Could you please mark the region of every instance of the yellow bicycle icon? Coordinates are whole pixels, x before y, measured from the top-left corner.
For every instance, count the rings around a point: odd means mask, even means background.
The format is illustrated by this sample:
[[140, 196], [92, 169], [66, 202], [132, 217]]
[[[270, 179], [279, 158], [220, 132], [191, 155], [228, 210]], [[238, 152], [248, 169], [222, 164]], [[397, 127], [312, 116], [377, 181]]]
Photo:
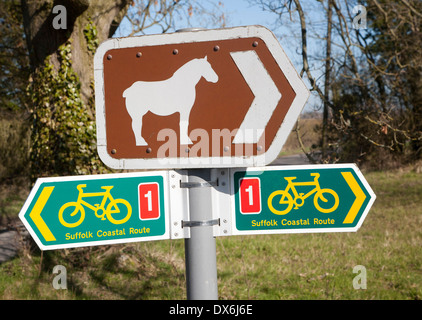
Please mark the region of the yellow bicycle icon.
[[[79, 192], [77, 201], [65, 203], [59, 210], [59, 220], [64, 227], [73, 228], [78, 226], [85, 220], [85, 211], [84, 206], [94, 211], [96, 217], [106, 221], [106, 217], [112, 224], [121, 224], [126, 222], [130, 217], [132, 212], [132, 208], [128, 201], [121, 199], [114, 199], [109, 191], [115, 186], [104, 186], [100, 187], [106, 191], [100, 192], [84, 193], [83, 188], [85, 188], [87, 184], [81, 184], [77, 186]], [[82, 198], [93, 197], [98, 197], [102, 196], [101, 204], [91, 205]], [[126, 215], [123, 214], [123, 218], [114, 219], [113, 215], [127, 211]], [[70, 217], [75, 217], [73, 216], [80, 215], [76, 222], [68, 222]], [[105, 207], [107, 200], [110, 200], [109, 204]], [[124, 211], [120, 210], [124, 208]], [[65, 219], [66, 216], [67, 222]]]
[[[288, 184], [285, 190], [277, 190], [272, 193], [271, 194], [268, 199], [268, 208], [275, 214], [280, 215], [284, 215], [291, 211], [294, 205], [295, 210], [302, 206], [304, 204], [304, 200], [314, 194], [314, 205], [319, 212], [326, 213], [330, 213], [337, 209], [339, 202], [339, 197], [335, 191], [327, 188], [321, 189], [318, 179], [319, 179], [320, 175], [319, 173], [311, 173], [310, 175], [314, 177], [314, 181], [298, 182], [293, 182], [297, 177], [287, 177], [283, 178], [288, 182]], [[312, 190], [307, 193], [298, 193], [296, 189], [297, 186], [316, 186]], [[328, 208], [323, 208], [320, 204], [320, 200], [324, 203], [328, 203], [327, 195], [331, 195], [334, 200], [334, 204]], [[273, 201], [277, 196], [281, 196], [280, 201]], [[290, 193], [289, 194], [290, 189], [294, 196], [294, 199]]]

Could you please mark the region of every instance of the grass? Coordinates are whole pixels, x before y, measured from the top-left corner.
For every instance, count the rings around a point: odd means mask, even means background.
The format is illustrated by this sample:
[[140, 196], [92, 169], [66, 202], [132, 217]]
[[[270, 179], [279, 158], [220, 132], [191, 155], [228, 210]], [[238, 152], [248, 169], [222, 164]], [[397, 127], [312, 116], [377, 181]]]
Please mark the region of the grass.
[[[365, 176], [378, 197], [359, 231], [355, 233], [238, 236], [217, 238], [218, 287], [220, 299], [422, 299], [422, 228], [422, 192], [421, 173], [410, 167], [404, 170], [366, 173]], [[0, 299], [186, 299], [184, 271], [184, 240], [162, 241], [43, 252], [42, 256], [37, 248], [25, 248], [17, 258], [0, 265]], [[52, 269], [59, 263], [67, 268], [67, 290], [55, 290], [52, 285], [53, 277]], [[365, 266], [367, 274], [367, 290], [353, 288], [353, 279], [359, 274], [353, 273], [353, 268], [358, 265]]]
[[[216, 238], [219, 299], [422, 299], [422, 291], [422, 186], [420, 169], [410, 167], [402, 170], [366, 173], [365, 177], [378, 197], [359, 231], [352, 233], [238, 236]], [[162, 241], [41, 252], [30, 240], [16, 258], [0, 265], [0, 299], [186, 299], [184, 253], [184, 240]], [[16, 143], [20, 138], [9, 130], [11, 126], [18, 127], [13, 121], [6, 124], [0, 123], [0, 128], [7, 128], [0, 132], [0, 146], [10, 151], [4, 153], [0, 167], [0, 177], [3, 183], [0, 187], [0, 225], [5, 225], [15, 220], [29, 192], [26, 180], [22, 177], [18, 181], [8, 178], [23, 170], [26, 157], [15, 158]], [[320, 119], [300, 119], [300, 133], [305, 146], [309, 148], [318, 141], [318, 134], [314, 129]], [[55, 290], [52, 285], [54, 277], [53, 268], [58, 264], [65, 266], [67, 271], [67, 290]], [[367, 290], [357, 290], [353, 288], [353, 279], [359, 274], [353, 273], [353, 268], [358, 265], [365, 266], [367, 275]], [[294, 131], [283, 148], [282, 155], [294, 154], [301, 150]], [[13, 165], [9, 163], [12, 159], [17, 159]]]
[[[422, 237], [421, 225], [422, 219], [421, 199], [422, 187], [419, 174], [398, 172], [387, 174], [375, 173], [366, 175], [378, 198], [360, 230], [356, 233], [279, 235], [246, 237], [237, 239], [221, 239], [220, 246], [230, 246], [229, 252], [242, 252], [241, 256], [237, 258], [230, 254], [220, 256], [220, 269], [226, 269], [225, 276], [229, 279], [238, 283], [237, 291], [231, 290], [221, 283], [220, 290], [230, 298], [241, 299], [395, 299], [422, 299], [422, 273], [421, 269], [422, 255], [420, 248]], [[355, 275], [352, 268], [357, 265], [364, 265], [367, 270], [367, 290], [355, 290], [352, 285]]]
[[317, 145], [320, 137], [320, 132], [315, 129], [321, 125], [321, 119], [317, 118], [305, 118], [299, 120], [294, 127], [282, 149], [280, 156], [292, 155], [293, 154], [301, 153], [302, 151], [297, 135], [296, 129], [299, 129], [299, 134], [301, 138], [303, 144], [307, 152], [310, 151], [313, 145]]

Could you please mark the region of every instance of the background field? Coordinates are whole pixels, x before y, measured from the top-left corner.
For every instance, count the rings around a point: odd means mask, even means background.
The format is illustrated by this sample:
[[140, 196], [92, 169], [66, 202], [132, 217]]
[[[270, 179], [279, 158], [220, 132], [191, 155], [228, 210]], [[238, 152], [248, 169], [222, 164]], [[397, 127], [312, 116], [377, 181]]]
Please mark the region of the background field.
[[[398, 170], [386, 172], [363, 172], [378, 198], [358, 233], [239, 236], [217, 238], [217, 254], [219, 295], [220, 299], [422, 299], [422, 293], [422, 201], [421, 164]], [[25, 240], [17, 258], [0, 265], [0, 299], [186, 299], [185, 285], [184, 241], [164, 241], [41, 252], [31, 240]], [[7, 179], [2, 180], [0, 195], [0, 224], [4, 227], [13, 225], [30, 188], [24, 178], [11, 181]], [[300, 133], [307, 149], [317, 142], [318, 136], [314, 129], [321, 119], [311, 118], [300, 120]], [[55, 290], [52, 285], [54, 265], [64, 265], [67, 270], [67, 290]], [[358, 274], [353, 273], [353, 268], [358, 265], [365, 266], [367, 274], [367, 290], [357, 290], [353, 289], [353, 280]], [[293, 154], [301, 150], [293, 131], [280, 155]], [[3, 132], [3, 137], [9, 136], [9, 140], [3, 139], [4, 147], [18, 139], [9, 131]], [[17, 158], [17, 162], [24, 162], [25, 158]]]
[[[375, 203], [359, 231], [355, 233], [240, 236], [217, 238], [217, 254], [219, 295], [220, 299], [422, 299], [422, 293], [422, 200], [421, 165], [389, 172], [370, 172], [364, 174], [377, 196]], [[17, 257], [0, 265], [0, 299], [185, 299], [184, 242], [180, 241], [164, 241], [53, 251], [40, 252], [30, 240]], [[67, 290], [55, 290], [52, 285], [54, 265], [64, 265], [67, 270]], [[354, 290], [353, 285], [354, 274], [352, 269], [358, 265], [365, 266], [367, 274], [367, 290]], [[15, 196], [2, 201], [3, 210], [17, 214], [24, 199], [15, 191]]]

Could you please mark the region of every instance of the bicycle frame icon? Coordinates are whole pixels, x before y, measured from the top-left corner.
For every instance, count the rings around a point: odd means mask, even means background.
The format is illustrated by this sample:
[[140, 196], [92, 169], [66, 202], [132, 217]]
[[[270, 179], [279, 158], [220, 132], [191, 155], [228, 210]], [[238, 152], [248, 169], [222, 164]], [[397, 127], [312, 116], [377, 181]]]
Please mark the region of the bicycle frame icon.
[[[83, 191], [87, 184], [80, 184], [76, 187], [79, 192], [78, 197], [76, 202], [67, 202], [59, 209], [59, 220], [64, 227], [73, 228], [78, 226], [85, 220], [85, 211], [84, 206], [94, 211], [96, 217], [106, 221], [106, 217], [112, 224], [121, 224], [126, 222], [130, 217], [132, 212], [132, 208], [128, 201], [121, 199], [114, 199], [111, 194], [111, 189], [115, 186], [102, 186], [103, 192], [96, 192], [88, 193]], [[101, 204], [92, 205], [83, 199], [89, 197], [102, 197]], [[70, 217], [75, 217], [73, 216], [80, 215], [76, 222], [68, 222]], [[119, 213], [123, 211], [123, 218], [114, 218], [114, 215]], [[106, 208], [107, 199], [109, 202]], [[125, 210], [128, 213], [124, 214]]]
[[[294, 206], [295, 211], [296, 210], [303, 205], [305, 200], [312, 195], [314, 195], [314, 205], [317, 210], [323, 213], [329, 213], [335, 211], [339, 204], [339, 197], [335, 191], [327, 188], [321, 189], [318, 179], [319, 179], [320, 175], [319, 173], [311, 173], [310, 175], [314, 177], [314, 181], [297, 182], [293, 182], [297, 177], [287, 177], [283, 178], [288, 182], [288, 184], [285, 190], [277, 190], [272, 193], [271, 194], [268, 199], [268, 208], [275, 214], [280, 215], [284, 215], [290, 212]], [[312, 190], [307, 193], [298, 193], [296, 189], [299, 186], [316, 186]], [[320, 200], [324, 204], [331, 202], [334, 200], [333, 206], [324, 209], [320, 204]], [[277, 196], [282, 196], [278, 202], [274, 200]], [[290, 190], [295, 198], [289, 193]]]

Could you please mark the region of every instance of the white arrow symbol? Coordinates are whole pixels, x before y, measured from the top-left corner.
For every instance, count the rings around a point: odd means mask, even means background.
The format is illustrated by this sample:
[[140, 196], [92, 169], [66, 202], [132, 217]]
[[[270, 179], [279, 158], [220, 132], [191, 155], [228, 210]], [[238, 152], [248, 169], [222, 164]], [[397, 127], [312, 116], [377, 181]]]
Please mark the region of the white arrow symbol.
[[244, 143], [257, 143], [272, 115], [282, 95], [281, 94], [255, 51], [242, 51], [230, 53], [235, 63], [255, 97], [241, 125], [234, 138], [233, 143], [237, 144]]

